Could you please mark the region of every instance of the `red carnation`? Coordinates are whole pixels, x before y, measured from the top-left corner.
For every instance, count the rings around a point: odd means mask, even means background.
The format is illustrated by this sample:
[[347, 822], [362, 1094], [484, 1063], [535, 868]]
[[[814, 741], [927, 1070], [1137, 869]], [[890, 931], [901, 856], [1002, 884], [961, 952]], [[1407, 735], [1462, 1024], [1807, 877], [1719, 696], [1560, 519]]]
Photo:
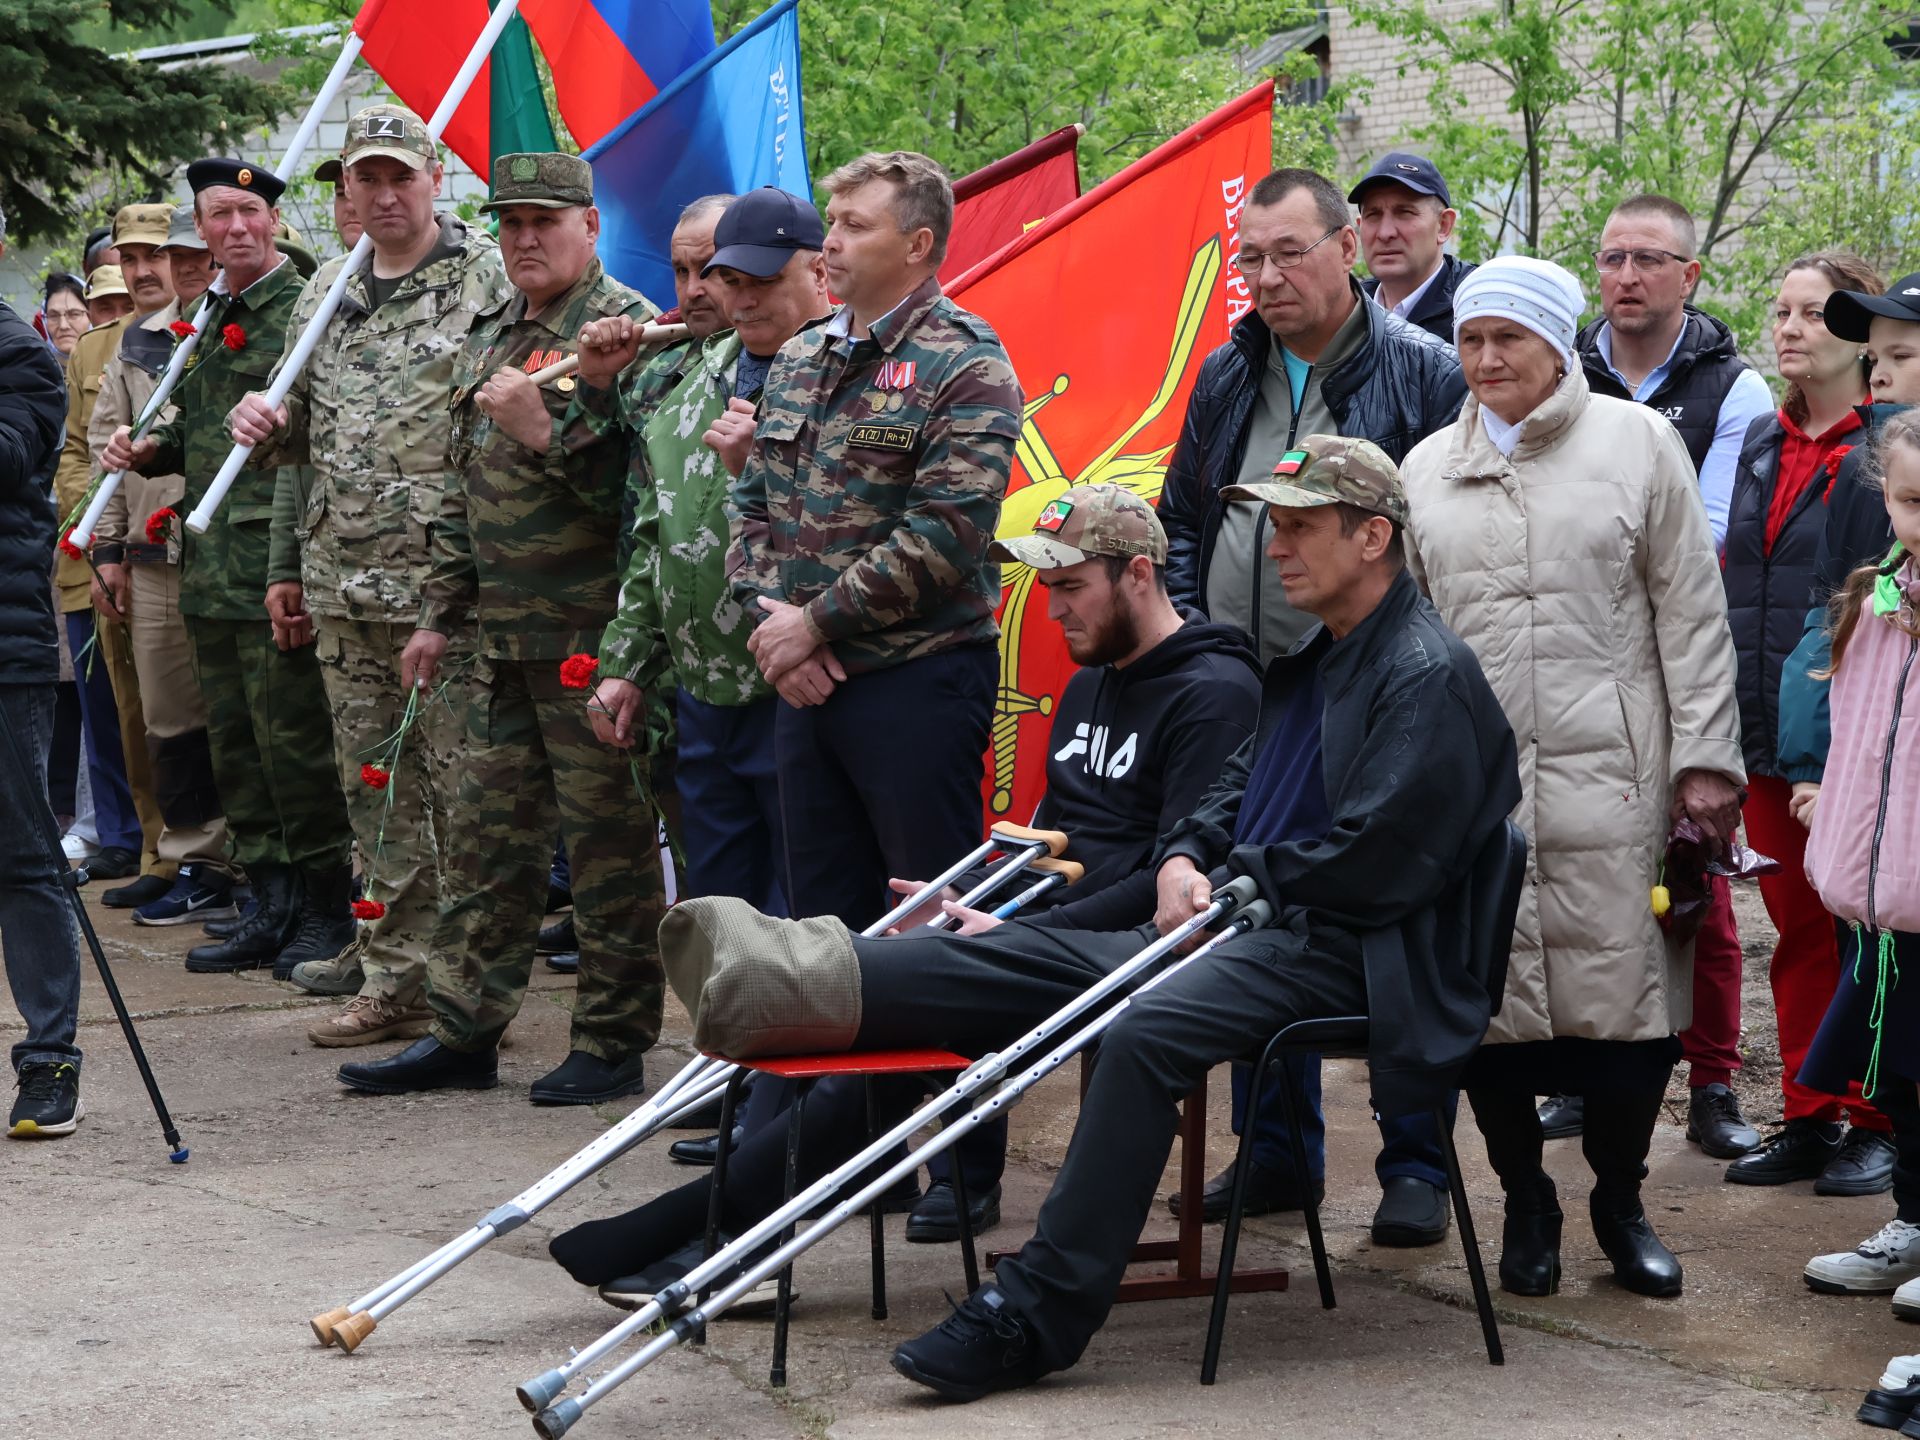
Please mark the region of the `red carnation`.
[[361, 899], [352, 902], [351, 908], [354, 918], [361, 920], [377, 920], [386, 914], [386, 904], [373, 900]]
[[561, 684], [566, 688], [587, 689], [593, 685], [598, 670], [598, 661], [596, 657], [584, 653], [572, 655], [562, 662], [560, 669]]
[[166, 540], [171, 532], [172, 523], [179, 518], [176, 511], [170, 507], [164, 507], [152, 513], [145, 522], [145, 533], [149, 543], [160, 543]]
[[194, 325], [189, 321], [182, 319], [172, 322], [168, 327], [169, 331], [177, 338], [183, 340], [195, 334], [196, 330]]
[[391, 777], [390, 772], [382, 767], [366, 762], [361, 768], [361, 781], [367, 786], [375, 790], [383, 790], [388, 787]]
[[1831, 452], [1825, 464], [1828, 477], [1828, 482], [1822, 497], [1823, 503], [1829, 501], [1838, 477], [1841, 464], [1845, 457], [1854, 447], [1850, 445], [1839, 445]]
[[238, 351], [244, 349], [247, 343], [247, 337], [245, 331], [237, 324], [229, 323], [222, 329], [222, 339], [224, 344], [229, 350]]
[[72, 540], [72, 533], [71, 529], [58, 543], [58, 548], [61, 554], [71, 559], [82, 560], [86, 558], [85, 551]]

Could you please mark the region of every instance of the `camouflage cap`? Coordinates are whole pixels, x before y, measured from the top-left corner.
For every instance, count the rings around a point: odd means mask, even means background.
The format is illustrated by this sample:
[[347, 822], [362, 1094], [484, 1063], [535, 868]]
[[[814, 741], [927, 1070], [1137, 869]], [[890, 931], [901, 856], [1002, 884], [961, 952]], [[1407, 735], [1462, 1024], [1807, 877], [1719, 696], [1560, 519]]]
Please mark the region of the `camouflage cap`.
[[1095, 556], [1146, 556], [1156, 565], [1165, 564], [1168, 540], [1152, 506], [1136, 493], [1115, 483], [1071, 487], [1041, 509], [1030, 535], [998, 540], [988, 546], [988, 559], [1021, 562], [1041, 571], [1079, 564]]
[[186, 249], [204, 251], [208, 248], [196, 227], [192, 204], [183, 204], [173, 208], [163, 249]]
[[366, 106], [349, 119], [340, 158], [344, 168], [368, 158], [383, 157], [396, 159], [416, 170], [426, 169], [438, 159], [436, 148], [425, 123], [418, 114], [404, 106], [384, 103]]
[[549, 208], [583, 207], [593, 205], [592, 170], [578, 155], [555, 152], [502, 154], [493, 161], [490, 199], [478, 208], [483, 212], [496, 212], [508, 206], [525, 204]]
[[1371, 442], [1358, 438], [1317, 434], [1303, 438], [1296, 447], [1282, 455], [1273, 470], [1273, 481], [1222, 487], [1221, 499], [1256, 501], [1287, 508], [1308, 508], [1344, 503], [1386, 517], [1403, 528], [1408, 522], [1408, 504], [1399, 471], [1389, 457]]
[[112, 242], [116, 247], [129, 244], [159, 246], [165, 243], [173, 207], [162, 203], [140, 203], [122, 206], [113, 217]]
[[125, 283], [121, 267], [117, 265], [100, 265], [94, 269], [85, 286], [84, 299], [89, 302], [95, 299], [115, 295], [128, 295], [129, 291]]

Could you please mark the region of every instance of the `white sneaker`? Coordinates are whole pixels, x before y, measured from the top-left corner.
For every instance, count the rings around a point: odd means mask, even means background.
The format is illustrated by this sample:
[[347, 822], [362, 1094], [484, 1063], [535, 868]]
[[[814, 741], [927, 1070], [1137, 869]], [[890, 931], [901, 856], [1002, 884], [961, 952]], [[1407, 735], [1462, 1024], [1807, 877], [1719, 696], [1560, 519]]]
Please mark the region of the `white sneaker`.
[[[1904, 1319], [1920, 1320], [1920, 1277], [1902, 1283], [1892, 1296], [1892, 1308], [1895, 1315]], [[1920, 1378], [1920, 1364], [1917, 1363], [1913, 1373], [1909, 1375], [1909, 1381]], [[1920, 1357], [1908, 1357], [1916, 1362], [1920, 1361]]]
[[69, 832], [62, 840], [62, 849], [65, 856], [72, 861], [84, 861], [92, 858], [100, 853], [98, 846], [77, 833]]
[[1893, 1357], [1876, 1387], [1883, 1390], [1897, 1390], [1920, 1379], [1920, 1354], [1901, 1357]]
[[[1920, 1281], [1920, 1226], [1895, 1218], [1852, 1251], [1814, 1257], [1805, 1267], [1804, 1276], [1808, 1287], [1818, 1292], [1832, 1294], [1876, 1294], [1896, 1291], [1908, 1281]], [[1904, 1287], [1915, 1292], [1910, 1301], [1920, 1313], [1920, 1283]]]

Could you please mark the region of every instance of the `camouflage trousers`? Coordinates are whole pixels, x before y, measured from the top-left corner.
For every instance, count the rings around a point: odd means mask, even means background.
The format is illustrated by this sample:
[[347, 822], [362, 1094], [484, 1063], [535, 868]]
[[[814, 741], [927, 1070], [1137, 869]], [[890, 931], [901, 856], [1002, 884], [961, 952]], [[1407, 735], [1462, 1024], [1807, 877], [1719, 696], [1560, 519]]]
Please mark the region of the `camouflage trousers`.
[[387, 764], [386, 749], [403, 722], [408, 697], [400, 681], [399, 658], [415, 627], [317, 615], [315, 647], [333, 729], [337, 786], [343, 790], [361, 858], [366, 898], [386, 906], [384, 916], [360, 925], [354, 952], [364, 973], [362, 994], [409, 1006], [418, 1003], [425, 981], [425, 962], [441, 904], [443, 865], [451, 827], [464, 689], [471, 681], [471, 641], [456, 641], [443, 659], [439, 679], [423, 696], [385, 790], [363, 783], [362, 765]]
[[645, 760], [634, 761], [594, 739], [585, 709], [585, 694], [560, 687], [558, 660], [516, 661], [482, 658], [466, 707], [467, 740], [459, 791], [461, 822], [449, 860], [449, 894], [435, 934], [427, 975], [434, 1036], [454, 1050], [473, 1051], [494, 1045], [520, 1007], [532, 974], [556, 826], [567, 850], [580, 959], [569, 1046], [614, 1062], [651, 1047], [659, 1035], [665, 977], [655, 942], [664, 902], [655, 813]]
[[311, 648], [280, 652], [266, 619], [238, 621], [188, 616], [186, 622], [195, 678], [205, 702], [214, 779], [224, 806], [233, 861], [241, 866], [272, 862], [314, 869], [338, 867], [351, 859], [352, 834], [333, 761], [334, 743], [318, 666]]

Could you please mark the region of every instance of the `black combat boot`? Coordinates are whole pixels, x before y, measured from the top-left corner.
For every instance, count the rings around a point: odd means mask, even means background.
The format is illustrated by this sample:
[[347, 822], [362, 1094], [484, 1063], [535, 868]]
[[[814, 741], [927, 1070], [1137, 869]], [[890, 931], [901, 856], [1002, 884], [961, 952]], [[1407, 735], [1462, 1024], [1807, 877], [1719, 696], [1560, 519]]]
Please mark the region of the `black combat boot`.
[[335, 867], [304, 870], [302, 877], [303, 897], [291, 940], [273, 962], [273, 978], [287, 980], [297, 964], [331, 960], [355, 940], [356, 924], [351, 911], [353, 876], [350, 864]]
[[297, 872], [288, 864], [262, 863], [250, 866], [257, 905], [252, 917], [224, 941], [197, 946], [188, 952], [185, 966], [192, 973], [223, 973], [270, 966], [292, 938], [300, 909], [300, 884]]

